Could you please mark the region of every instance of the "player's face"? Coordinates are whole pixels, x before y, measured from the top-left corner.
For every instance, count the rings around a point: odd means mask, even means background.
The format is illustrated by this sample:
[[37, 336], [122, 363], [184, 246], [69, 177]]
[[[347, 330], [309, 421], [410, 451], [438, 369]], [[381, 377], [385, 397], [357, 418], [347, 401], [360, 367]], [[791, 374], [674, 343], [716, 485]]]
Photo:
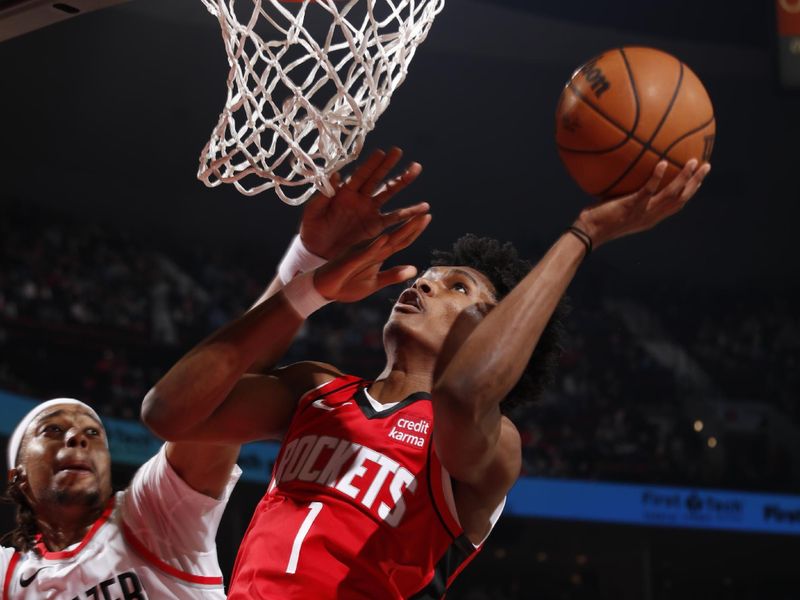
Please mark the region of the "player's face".
[[410, 334], [416, 341], [424, 343], [426, 347], [438, 354], [442, 349], [446, 340], [457, 347], [483, 318], [496, 303], [494, 287], [485, 275], [470, 267], [431, 267], [398, 297], [385, 329], [385, 336], [391, 336], [396, 333]]
[[22, 469], [21, 488], [34, 509], [43, 504], [75, 505], [93, 507], [106, 501], [111, 496], [110, 457], [105, 441], [105, 431], [93, 416], [80, 407], [68, 404], [52, 406], [31, 423], [26, 431], [19, 459]]

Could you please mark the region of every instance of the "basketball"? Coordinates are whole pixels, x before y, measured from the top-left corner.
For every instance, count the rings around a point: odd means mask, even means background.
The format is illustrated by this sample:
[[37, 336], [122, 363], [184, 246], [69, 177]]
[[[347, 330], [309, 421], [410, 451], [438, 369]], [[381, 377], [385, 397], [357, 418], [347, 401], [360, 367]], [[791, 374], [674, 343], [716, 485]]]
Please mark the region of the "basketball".
[[668, 168], [662, 181], [662, 187], [675, 177], [690, 158], [697, 158], [701, 163], [709, 161], [715, 138], [715, 119], [711, 101], [701, 81], [690, 68], [673, 56], [657, 49], [642, 47], [624, 47], [608, 51], [592, 59], [576, 70], [562, 92], [556, 112], [556, 142], [560, 156], [570, 175], [586, 193], [598, 198], [620, 196], [636, 191], [646, 183], [658, 161], [668, 160]]

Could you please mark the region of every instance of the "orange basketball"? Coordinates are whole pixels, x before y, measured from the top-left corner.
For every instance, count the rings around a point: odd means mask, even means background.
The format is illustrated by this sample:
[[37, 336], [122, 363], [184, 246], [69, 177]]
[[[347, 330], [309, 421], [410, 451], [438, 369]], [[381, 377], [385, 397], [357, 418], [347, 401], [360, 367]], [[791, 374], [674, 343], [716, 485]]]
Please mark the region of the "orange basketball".
[[659, 160], [666, 159], [669, 165], [662, 186], [669, 182], [692, 157], [704, 162], [709, 161], [715, 138], [715, 120], [711, 101], [700, 79], [680, 60], [662, 51], [644, 47], [624, 47], [610, 50], [591, 60], [576, 70], [561, 95], [556, 112], [556, 140], [560, 156], [570, 174], [584, 191], [595, 197], [605, 198], [627, 194], [637, 190], [645, 184]]

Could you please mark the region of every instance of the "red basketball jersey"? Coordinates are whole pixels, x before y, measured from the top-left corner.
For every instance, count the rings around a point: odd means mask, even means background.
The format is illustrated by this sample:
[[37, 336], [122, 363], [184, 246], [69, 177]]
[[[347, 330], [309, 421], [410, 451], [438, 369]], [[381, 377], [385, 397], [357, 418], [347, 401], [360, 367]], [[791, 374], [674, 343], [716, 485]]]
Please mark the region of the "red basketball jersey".
[[387, 410], [375, 411], [366, 393], [369, 382], [350, 376], [341, 376], [306, 394], [299, 403], [274, 467], [269, 490], [257, 507], [238, 554], [228, 598], [234, 600], [273, 598], [323, 599], [415, 599], [442, 598], [454, 576], [477, 554], [449, 507], [442, 478], [447, 477], [432, 446], [433, 410], [429, 393], [415, 393]]

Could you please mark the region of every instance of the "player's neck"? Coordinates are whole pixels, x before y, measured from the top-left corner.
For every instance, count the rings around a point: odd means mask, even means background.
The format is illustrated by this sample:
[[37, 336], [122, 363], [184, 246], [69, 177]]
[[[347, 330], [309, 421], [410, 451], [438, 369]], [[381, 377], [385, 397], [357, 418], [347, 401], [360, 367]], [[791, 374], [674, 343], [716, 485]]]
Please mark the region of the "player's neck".
[[416, 392], [424, 391], [428, 392], [432, 389], [434, 369], [435, 365], [433, 361], [422, 361], [413, 358], [410, 362], [401, 360], [390, 360], [383, 371], [369, 388], [370, 395], [378, 401], [383, 404], [401, 401]]
[[67, 507], [37, 508], [37, 527], [42, 536], [42, 540], [49, 551], [53, 552], [60, 551], [82, 540], [94, 523], [102, 515], [103, 507], [71, 506]]

